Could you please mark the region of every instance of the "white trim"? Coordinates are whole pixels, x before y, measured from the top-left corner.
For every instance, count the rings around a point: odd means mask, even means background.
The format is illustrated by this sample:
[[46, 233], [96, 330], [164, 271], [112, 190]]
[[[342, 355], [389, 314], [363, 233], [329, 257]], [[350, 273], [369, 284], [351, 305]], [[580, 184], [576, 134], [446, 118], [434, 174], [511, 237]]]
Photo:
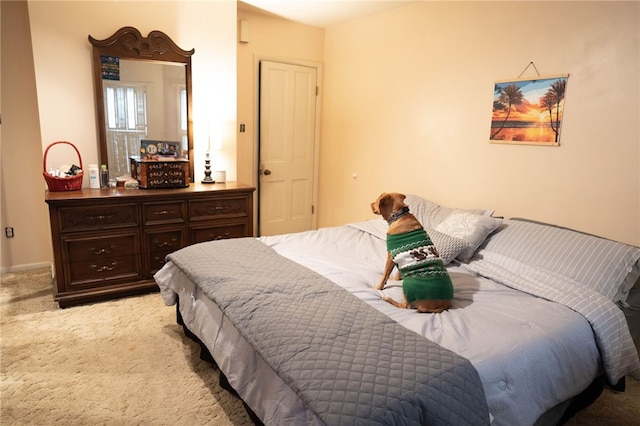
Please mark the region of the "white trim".
[[39, 269], [48, 268], [53, 271], [52, 265], [52, 262], [40, 262], [36, 263], [19, 265], [15, 265], [7, 267], [0, 267], [0, 274], [13, 273], [23, 272], [28, 271]]

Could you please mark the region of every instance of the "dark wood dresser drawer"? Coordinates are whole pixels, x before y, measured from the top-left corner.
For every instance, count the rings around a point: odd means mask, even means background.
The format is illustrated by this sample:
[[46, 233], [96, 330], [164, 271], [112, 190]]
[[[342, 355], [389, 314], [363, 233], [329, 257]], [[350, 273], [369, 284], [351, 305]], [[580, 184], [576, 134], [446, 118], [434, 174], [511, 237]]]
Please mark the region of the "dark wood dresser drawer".
[[222, 197], [215, 199], [190, 200], [189, 204], [189, 221], [202, 221], [207, 220], [229, 218], [248, 217], [248, 197]]
[[186, 220], [186, 203], [180, 199], [179, 201], [152, 203], [143, 203], [143, 224], [146, 226], [153, 225], [179, 223], [184, 223]]
[[134, 232], [120, 234], [96, 236], [64, 237], [62, 239], [65, 249], [63, 252], [64, 261], [73, 262], [90, 259], [96, 261], [101, 259], [122, 256], [130, 256], [139, 253], [138, 234], [136, 229]]
[[182, 228], [174, 229], [151, 231], [145, 231], [147, 247], [145, 251], [151, 252], [170, 251], [178, 250], [186, 245], [186, 241], [185, 234]]
[[89, 235], [79, 234], [61, 238], [63, 246], [62, 255], [65, 267], [65, 274], [68, 278], [66, 285], [66, 290], [75, 290], [81, 288], [89, 288], [110, 285], [115, 281], [124, 281], [142, 277], [142, 271], [140, 253], [139, 234], [137, 228], [130, 232], [122, 232], [114, 234], [93, 234]]
[[177, 250], [187, 245], [186, 238], [186, 234], [182, 228], [157, 231], [147, 231], [145, 240], [147, 245], [145, 251], [147, 257], [146, 262], [145, 271], [149, 276], [153, 276], [166, 262], [165, 258], [168, 254]]
[[166, 261], [166, 256], [173, 252], [170, 250], [165, 250], [167, 251], [154, 252], [149, 254], [149, 258], [148, 260], [149, 264], [148, 269], [149, 267], [148, 274], [153, 275], [161, 269], [165, 265]]
[[182, 226], [148, 226], [144, 232], [144, 239], [143, 256], [145, 260], [145, 276], [153, 276], [165, 263], [165, 259], [166, 255], [187, 245], [186, 227]]
[[140, 254], [107, 258], [83, 260], [70, 263], [66, 272], [69, 278], [67, 291], [85, 288], [94, 288], [102, 286], [110, 286], [117, 282], [124, 282], [142, 278], [142, 272]]
[[58, 210], [59, 229], [61, 233], [76, 231], [83, 231], [97, 229], [119, 228], [137, 226], [138, 224], [138, 204], [106, 204], [101, 205], [70, 207], [63, 207]]
[[248, 225], [245, 223], [240, 223], [236, 224], [230, 224], [217, 226], [199, 227], [191, 227], [190, 232], [191, 241], [195, 243], [231, 238], [236, 238], [249, 236], [248, 231]]

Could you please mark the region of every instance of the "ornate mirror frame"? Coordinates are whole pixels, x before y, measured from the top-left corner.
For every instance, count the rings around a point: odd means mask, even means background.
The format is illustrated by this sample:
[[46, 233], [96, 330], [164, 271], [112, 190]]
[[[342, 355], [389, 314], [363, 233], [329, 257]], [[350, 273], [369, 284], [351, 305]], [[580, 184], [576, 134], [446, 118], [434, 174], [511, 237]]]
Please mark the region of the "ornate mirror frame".
[[141, 61], [157, 61], [167, 63], [185, 64], [185, 70], [187, 125], [188, 155], [190, 174], [190, 181], [194, 182], [193, 128], [192, 109], [192, 92], [191, 57], [196, 50], [186, 51], [178, 47], [169, 36], [160, 31], [151, 31], [146, 38], [134, 27], [123, 27], [107, 39], [101, 40], [88, 36], [89, 41], [93, 46], [93, 70], [99, 131], [99, 152], [101, 164], [108, 164], [108, 146], [106, 117], [101, 57], [108, 56]]

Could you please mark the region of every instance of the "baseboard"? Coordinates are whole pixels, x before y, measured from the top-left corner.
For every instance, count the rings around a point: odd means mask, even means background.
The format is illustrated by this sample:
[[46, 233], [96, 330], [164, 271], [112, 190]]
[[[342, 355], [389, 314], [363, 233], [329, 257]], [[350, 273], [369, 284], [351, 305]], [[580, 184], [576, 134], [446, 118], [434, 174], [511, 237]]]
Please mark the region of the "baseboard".
[[0, 274], [13, 273], [29, 271], [46, 268], [52, 269], [52, 262], [39, 262], [37, 263], [27, 264], [10, 266], [8, 267], [0, 267]]

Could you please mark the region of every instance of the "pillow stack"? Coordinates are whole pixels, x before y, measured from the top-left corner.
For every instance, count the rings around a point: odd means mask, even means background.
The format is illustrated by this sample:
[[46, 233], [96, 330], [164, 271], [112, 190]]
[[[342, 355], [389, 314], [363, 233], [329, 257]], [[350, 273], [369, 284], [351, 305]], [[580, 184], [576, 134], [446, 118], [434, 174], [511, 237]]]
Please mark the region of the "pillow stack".
[[615, 303], [626, 301], [630, 291], [640, 275], [640, 248], [569, 229], [546, 224], [516, 219], [504, 220], [504, 226], [487, 240], [477, 253], [478, 258], [488, 258], [502, 268], [513, 271], [518, 268], [518, 273], [522, 273], [518, 265], [527, 265], [531, 274], [546, 273], [550, 280], [569, 279], [600, 293]]
[[410, 194], [406, 196], [405, 202], [409, 207], [411, 212], [425, 228], [439, 252], [445, 265], [454, 259], [463, 262], [468, 262], [482, 242], [502, 223], [501, 219], [490, 217], [494, 210], [480, 209], [458, 209], [441, 206], [418, 196]]

